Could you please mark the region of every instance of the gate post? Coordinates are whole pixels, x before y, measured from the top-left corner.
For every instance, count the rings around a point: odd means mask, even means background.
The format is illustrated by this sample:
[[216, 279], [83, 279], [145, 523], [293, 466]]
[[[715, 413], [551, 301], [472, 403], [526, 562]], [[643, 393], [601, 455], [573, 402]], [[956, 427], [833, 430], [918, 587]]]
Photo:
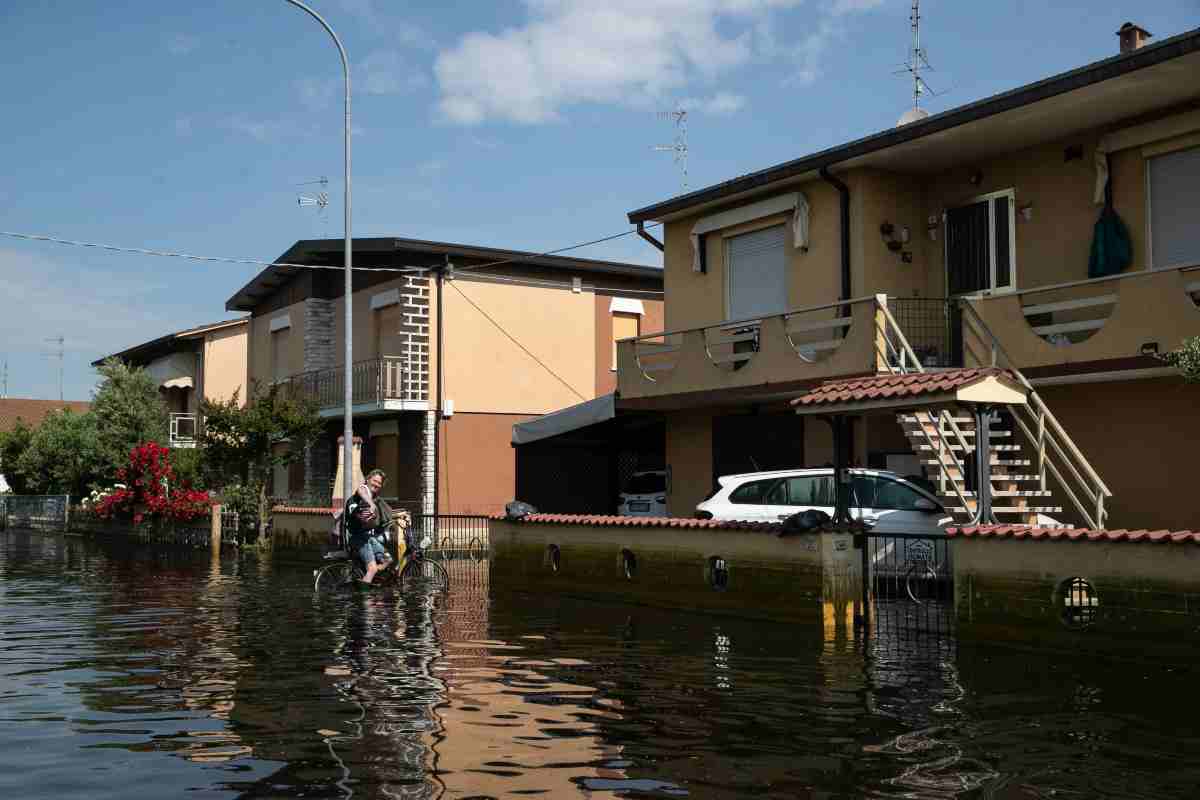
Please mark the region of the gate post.
[[220, 504], [212, 504], [210, 507], [211, 514], [210, 525], [210, 546], [215, 554], [219, 554], [221, 548], [222, 526], [222, 516], [223, 506]]
[[69, 531], [70, 507], [70, 495], [64, 495], [63, 528], [63, 532], [66, 533]]

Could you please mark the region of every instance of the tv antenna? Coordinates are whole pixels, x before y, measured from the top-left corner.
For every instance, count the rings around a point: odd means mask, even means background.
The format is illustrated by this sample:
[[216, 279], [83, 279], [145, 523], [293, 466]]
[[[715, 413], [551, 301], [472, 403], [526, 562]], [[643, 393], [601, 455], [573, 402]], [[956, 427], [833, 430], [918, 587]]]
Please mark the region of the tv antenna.
[[920, 23], [919, 0], [913, 0], [910, 15], [910, 23], [912, 34], [912, 44], [906, 61], [902, 69], [894, 74], [909, 74], [913, 82], [913, 107], [899, 118], [898, 125], [904, 125], [928, 117], [929, 113], [920, 107], [921, 96], [927, 93], [933, 96], [938, 96], [921, 75], [922, 70], [933, 71], [925, 50], [920, 44]]
[[[56, 358], [59, 362], [59, 385], [60, 403], [64, 398], [63, 388], [64, 370], [65, 340], [63, 336], [59, 335], [58, 337], [46, 338], [44, 341], [48, 343], [58, 344], [58, 348], [56, 352], [45, 354], [46, 358]], [[7, 394], [7, 361], [5, 367], [5, 394]]]
[[296, 186], [321, 186], [322, 189], [313, 193], [302, 193], [297, 196], [298, 207], [315, 207], [323, 226], [327, 226], [328, 220], [326, 212], [329, 204], [329, 194], [323, 189], [328, 186], [329, 180], [325, 175], [316, 180], [300, 183]]
[[674, 141], [670, 144], [652, 146], [655, 151], [673, 153], [673, 162], [681, 168], [681, 186], [683, 193], [689, 189], [688, 170], [687, 111], [680, 103], [674, 110], [657, 112], [656, 116], [661, 120], [672, 122], [676, 131]]
[[3, 364], [3, 386], [2, 393], [0, 393], [0, 399], [7, 399], [8, 395], [8, 359], [6, 355]]

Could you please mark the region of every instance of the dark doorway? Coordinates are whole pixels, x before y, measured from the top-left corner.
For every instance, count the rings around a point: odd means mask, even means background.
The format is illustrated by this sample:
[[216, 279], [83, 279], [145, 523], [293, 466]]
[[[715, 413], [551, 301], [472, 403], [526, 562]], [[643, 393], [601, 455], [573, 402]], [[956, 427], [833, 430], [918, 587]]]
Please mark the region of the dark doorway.
[[804, 452], [804, 418], [789, 412], [751, 413], [716, 417], [713, 421], [713, 479], [723, 475], [803, 467], [805, 463]]

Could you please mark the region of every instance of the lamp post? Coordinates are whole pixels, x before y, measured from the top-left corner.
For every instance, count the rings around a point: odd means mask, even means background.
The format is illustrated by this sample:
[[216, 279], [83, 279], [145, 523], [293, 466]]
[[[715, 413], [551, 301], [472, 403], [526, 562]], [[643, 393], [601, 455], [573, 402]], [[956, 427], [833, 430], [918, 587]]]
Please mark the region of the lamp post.
[[306, 4], [297, 0], [285, 0], [312, 17], [328, 32], [337, 47], [343, 67], [345, 91], [344, 132], [344, 337], [345, 343], [344, 366], [343, 465], [343, 499], [348, 499], [354, 491], [353, 481], [352, 370], [353, 338], [352, 317], [352, 245], [351, 222], [351, 81], [347, 54], [338, 36], [324, 19]]

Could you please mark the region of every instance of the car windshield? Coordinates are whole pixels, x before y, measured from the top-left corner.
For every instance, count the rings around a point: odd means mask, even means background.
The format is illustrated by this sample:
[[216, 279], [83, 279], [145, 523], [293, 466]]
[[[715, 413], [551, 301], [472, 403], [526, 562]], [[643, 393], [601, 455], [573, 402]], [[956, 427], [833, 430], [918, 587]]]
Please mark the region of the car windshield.
[[625, 494], [643, 494], [660, 493], [665, 490], [665, 476], [660, 474], [634, 474], [626, 485]]

